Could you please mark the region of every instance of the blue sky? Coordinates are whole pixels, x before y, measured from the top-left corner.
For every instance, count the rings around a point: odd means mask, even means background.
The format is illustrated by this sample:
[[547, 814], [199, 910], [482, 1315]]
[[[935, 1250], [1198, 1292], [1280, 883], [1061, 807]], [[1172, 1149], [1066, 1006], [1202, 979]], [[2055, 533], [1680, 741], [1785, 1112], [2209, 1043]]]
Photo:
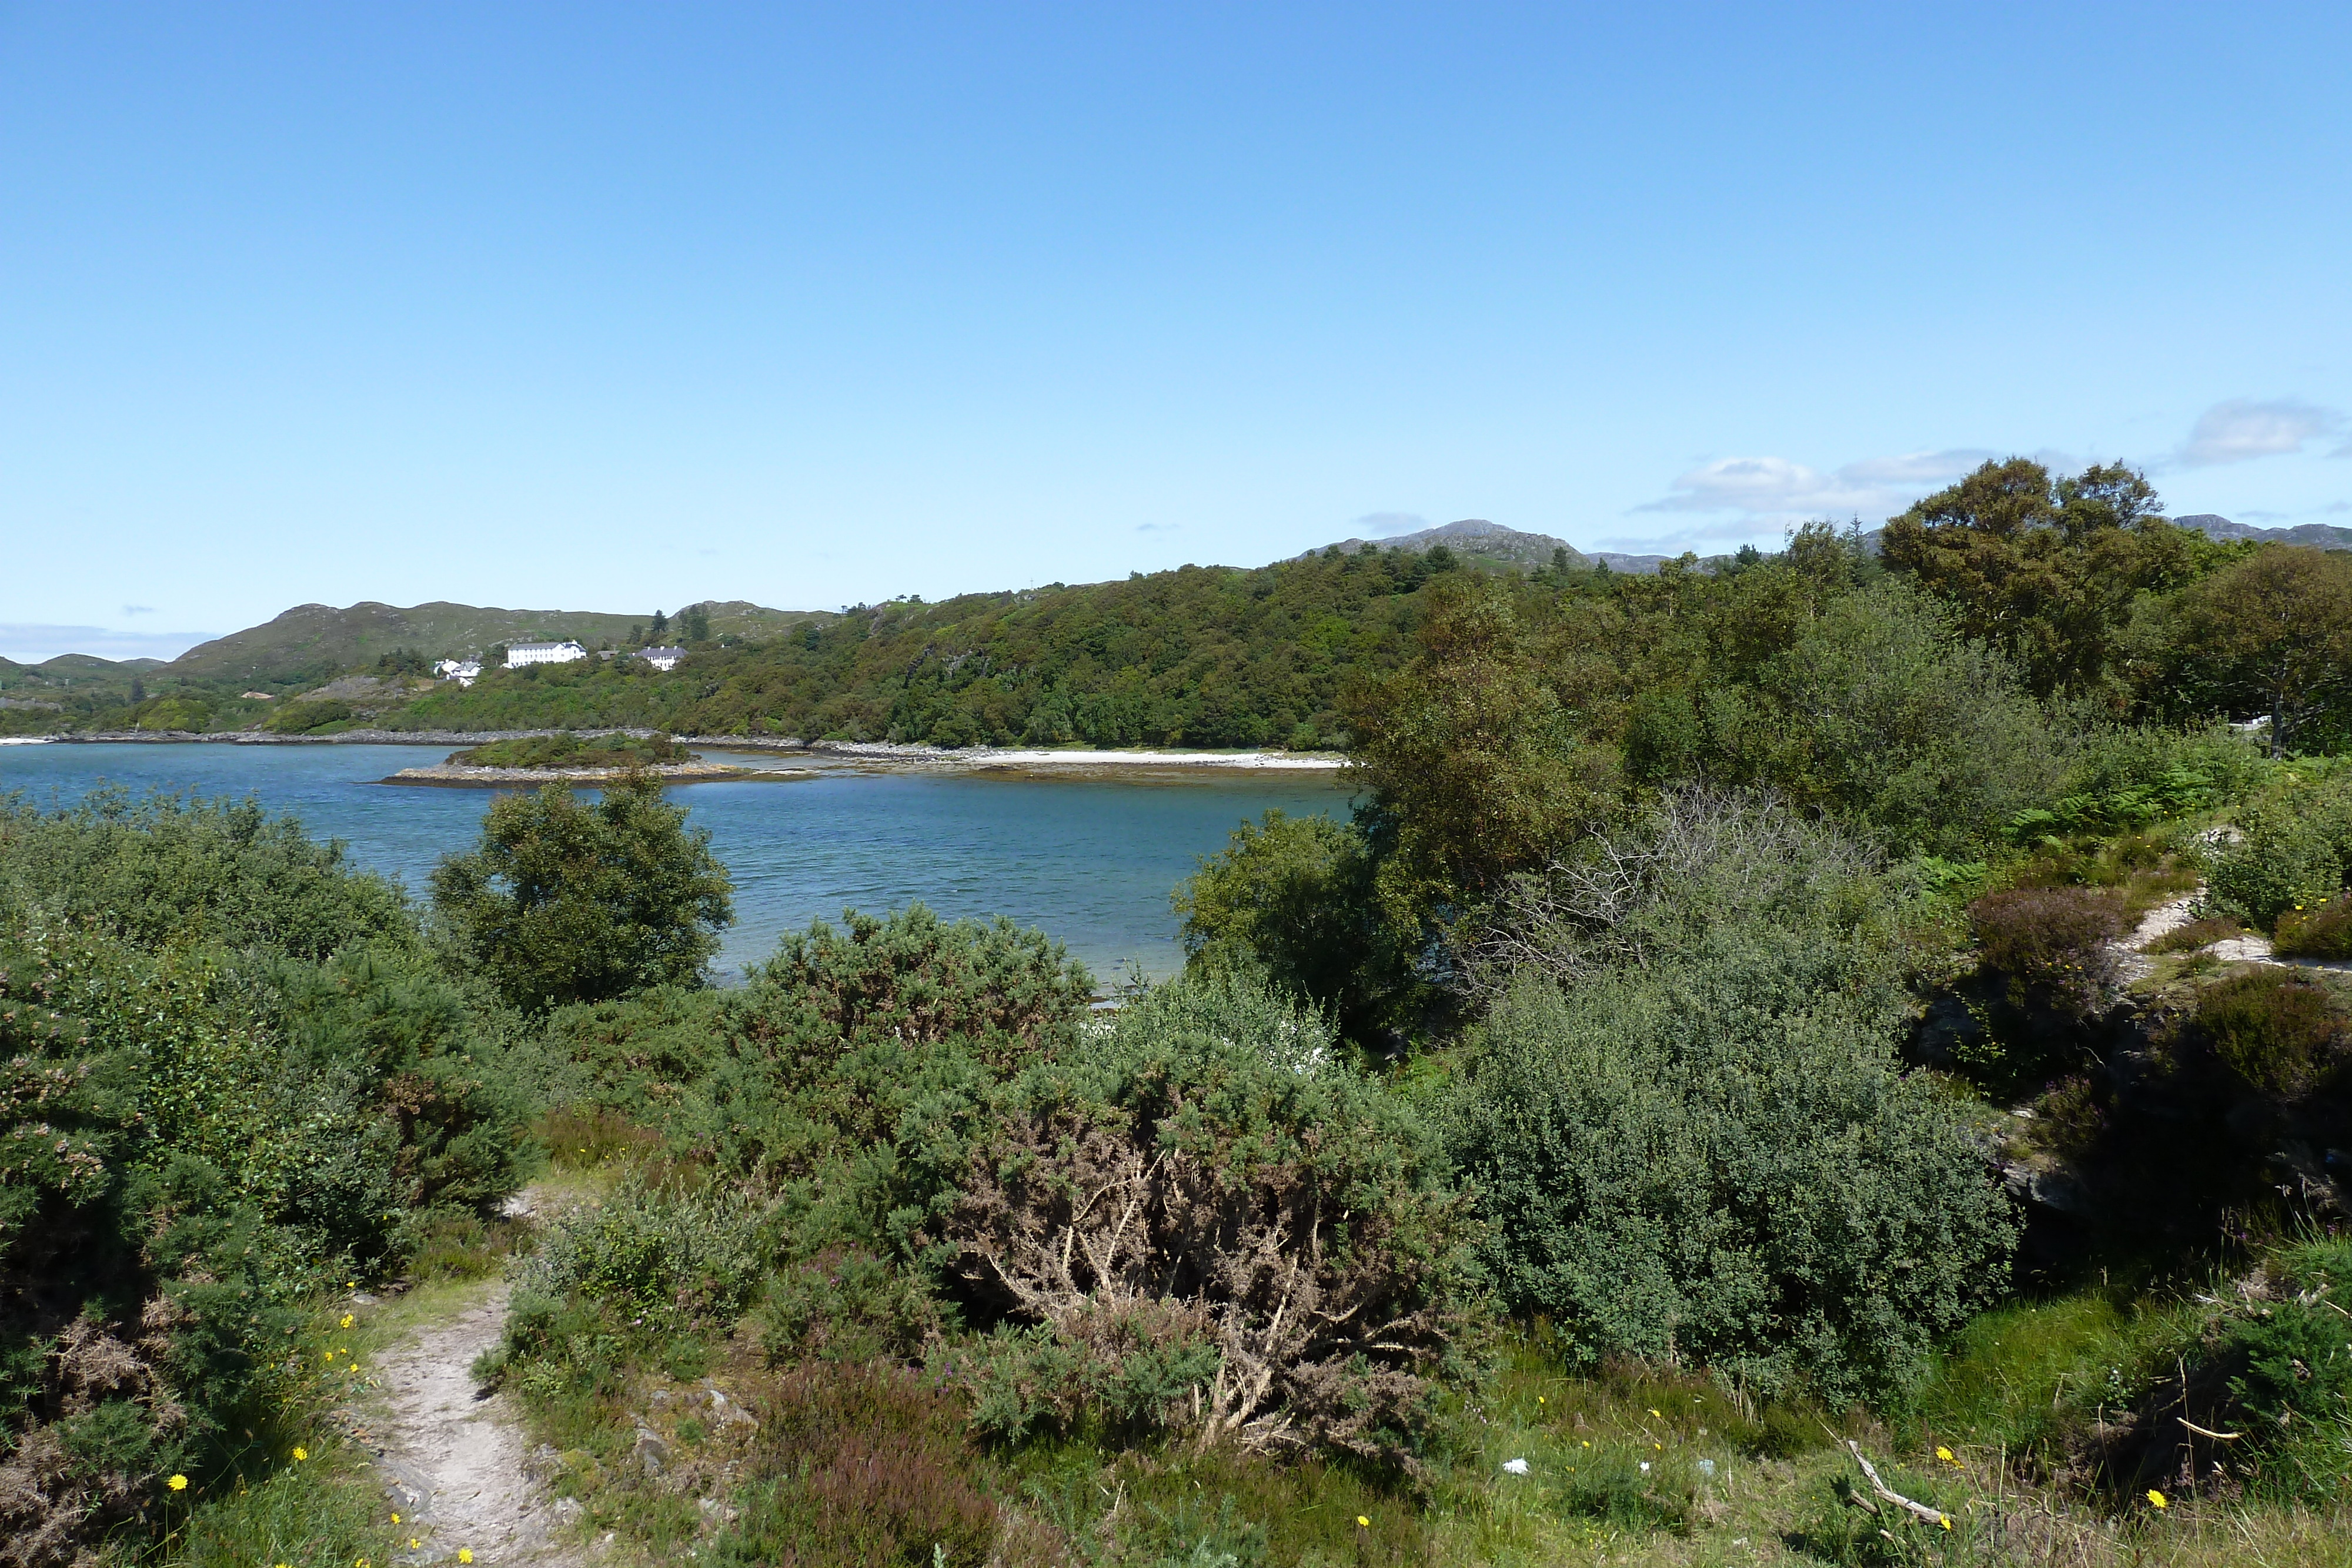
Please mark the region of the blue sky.
[[710, 597], [798, 607], [1121, 575], [1192, 561], [1254, 564], [1349, 534], [1475, 516], [1601, 548], [1722, 549], [1818, 514], [1874, 522], [1990, 452], [2145, 463], [2174, 512], [2352, 524], [2352, 6], [1934, 6], [493, 5], [0, 5], [0, 654], [164, 653], [304, 601], [467, 602], [644, 612]]

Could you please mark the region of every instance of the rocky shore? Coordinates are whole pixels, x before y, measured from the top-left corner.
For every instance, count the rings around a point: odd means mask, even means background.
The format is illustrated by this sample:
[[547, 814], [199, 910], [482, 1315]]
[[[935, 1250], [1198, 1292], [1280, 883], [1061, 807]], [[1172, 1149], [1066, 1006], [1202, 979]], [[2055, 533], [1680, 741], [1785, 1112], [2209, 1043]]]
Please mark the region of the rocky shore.
[[674, 784], [731, 779], [793, 780], [816, 777], [814, 770], [803, 768], [756, 768], [698, 761], [646, 766], [638, 768], [610, 767], [533, 768], [467, 766], [449, 763], [404, 769], [380, 781], [384, 784], [453, 787], [496, 787], [555, 783], [606, 783], [638, 771]]
[[[803, 741], [794, 737], [679, 735], [675, 740], [686, 746], [722, 750], [779, 752], [879, 765], [972, 768], [1232, 768], [1289, 771], [1330, 771], [1345, 767], [1346, 758], [1336, 754], [1261, 751], [957, 747], [880, 742]], [[56, 743], [139, 742], [284, 746], [353, 744], [467, 747], [567, 733], [548, 728], [504, 731], [398, 731], [370, 728], [348, 730], [327, 736], [286, 735], [264, 732], [105, 731], [68, 733], [36, 738]], [[649, 729], [615, 727], [572, 732], [582, 736], [615, 735], [646, 737], [657, 733]]]

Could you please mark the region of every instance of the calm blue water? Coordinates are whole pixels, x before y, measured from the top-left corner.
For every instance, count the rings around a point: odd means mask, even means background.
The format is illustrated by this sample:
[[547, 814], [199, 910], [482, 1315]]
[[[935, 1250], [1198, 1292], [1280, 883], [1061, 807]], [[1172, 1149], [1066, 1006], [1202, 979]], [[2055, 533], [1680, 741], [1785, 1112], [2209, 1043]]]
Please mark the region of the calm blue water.
[[[1325, 774], [1073, 779], [876, 772], [824, 765], [820, 777], [802, 782], [709, 782], [673, 789], [734, 876], [737, 916], [718, 962], [731, 970], [770, 956], [781, 933], [852, 906], [876, 912], [920, 899], [946, 916], [1003, 915], [1057, 937], [1105, 980], [1132, 959], [1160, 976], [1181, 964], [1168, 894], [1202, 856], [1220, 851], [1236, 822], [1276, 806], [1295, 813], [1344, 813], [1348, 796]], [[471, 844], [492, 794], [485, 790], [383, 786], [374, 782], [402, 768], [441, 760], [448, 747], [121, 744], [0, 745], [0, 794], [20, 791], [36, 806], [70, 805], [100, 784], [255, 798], [269, 810], [297, 815], [313, 834], [344, 840], [356, 862], [421, 893], [438, 857]], [[796, 765], [775, 756], [737, 757], [707, 749], [706, 758], [771, 767]]]

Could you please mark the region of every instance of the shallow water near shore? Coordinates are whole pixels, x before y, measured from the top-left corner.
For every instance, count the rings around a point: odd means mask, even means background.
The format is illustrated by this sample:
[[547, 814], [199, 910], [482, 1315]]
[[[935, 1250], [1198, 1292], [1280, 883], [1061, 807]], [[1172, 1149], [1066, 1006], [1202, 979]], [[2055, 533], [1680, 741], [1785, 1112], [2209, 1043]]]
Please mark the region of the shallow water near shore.
[[[914, 771], [818, 765], [816, 777], [789, 782], [751, 779], [692, 783], [670, 789], [734, 876], [737, 924], [726, 933], [718, 966], [731, 972], [771, 956], [782, 933], [854, 907], [876, 913], [919, 899], [948, 917], [1003, 915], [1055, 936], [1105, 981], [1134, 961], [1153, 976], [1172, 973], [1181, 960], [1168, 894], [1202, 857], [1220, 851], [1235, 824], [1273, 806], [1293, 813], [1346, 814], [1349, 795], [1328, 773], [1139, 770], [1130, 776], [1052, 777], [1031, 773]], [[261, 747], [96, 743], [0, 747], [0, 790], [42, 809], [75, 804], [94, 789], [119, 784], [137, 797], [156, 789], [241, 798], [299, 817], [312, 834], [343, 840], [358, 865], [395, 877], [419, 895], [436, 860], [473, 842], [492, 791], [388, 787], [378, 782], [402, 768], [440, 761], [447, 747], [339, 745]], [[702, 747], [708, 760], [774, 768], [773, 754], [737, 754]]]

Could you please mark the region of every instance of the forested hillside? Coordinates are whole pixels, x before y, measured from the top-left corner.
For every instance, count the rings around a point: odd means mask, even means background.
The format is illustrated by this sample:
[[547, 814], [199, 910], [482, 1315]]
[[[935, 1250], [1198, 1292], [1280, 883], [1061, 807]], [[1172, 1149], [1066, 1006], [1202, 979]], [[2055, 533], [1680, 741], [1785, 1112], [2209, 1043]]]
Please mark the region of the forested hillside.
[[469, 691], [438, 690], [389, 721], [402, 727], [506, 728], [535, 725], [648, 725], [681, 733], [923, 741], [938, 745], [1066, 743], [1324, 747], [1338, 743], [1339, 698], [1350, 679], [1391, 669], [1402, 659], [1424, 585], [1464, 568], [1452, 552], [1362, 549], [1248, 570], [1191, 567], [1109, 583], [862, 607], [826, 625], [745, 648], [698, 646], [679, 671], [667, 676], [626, 667], [551, 666], [487, 677]]

